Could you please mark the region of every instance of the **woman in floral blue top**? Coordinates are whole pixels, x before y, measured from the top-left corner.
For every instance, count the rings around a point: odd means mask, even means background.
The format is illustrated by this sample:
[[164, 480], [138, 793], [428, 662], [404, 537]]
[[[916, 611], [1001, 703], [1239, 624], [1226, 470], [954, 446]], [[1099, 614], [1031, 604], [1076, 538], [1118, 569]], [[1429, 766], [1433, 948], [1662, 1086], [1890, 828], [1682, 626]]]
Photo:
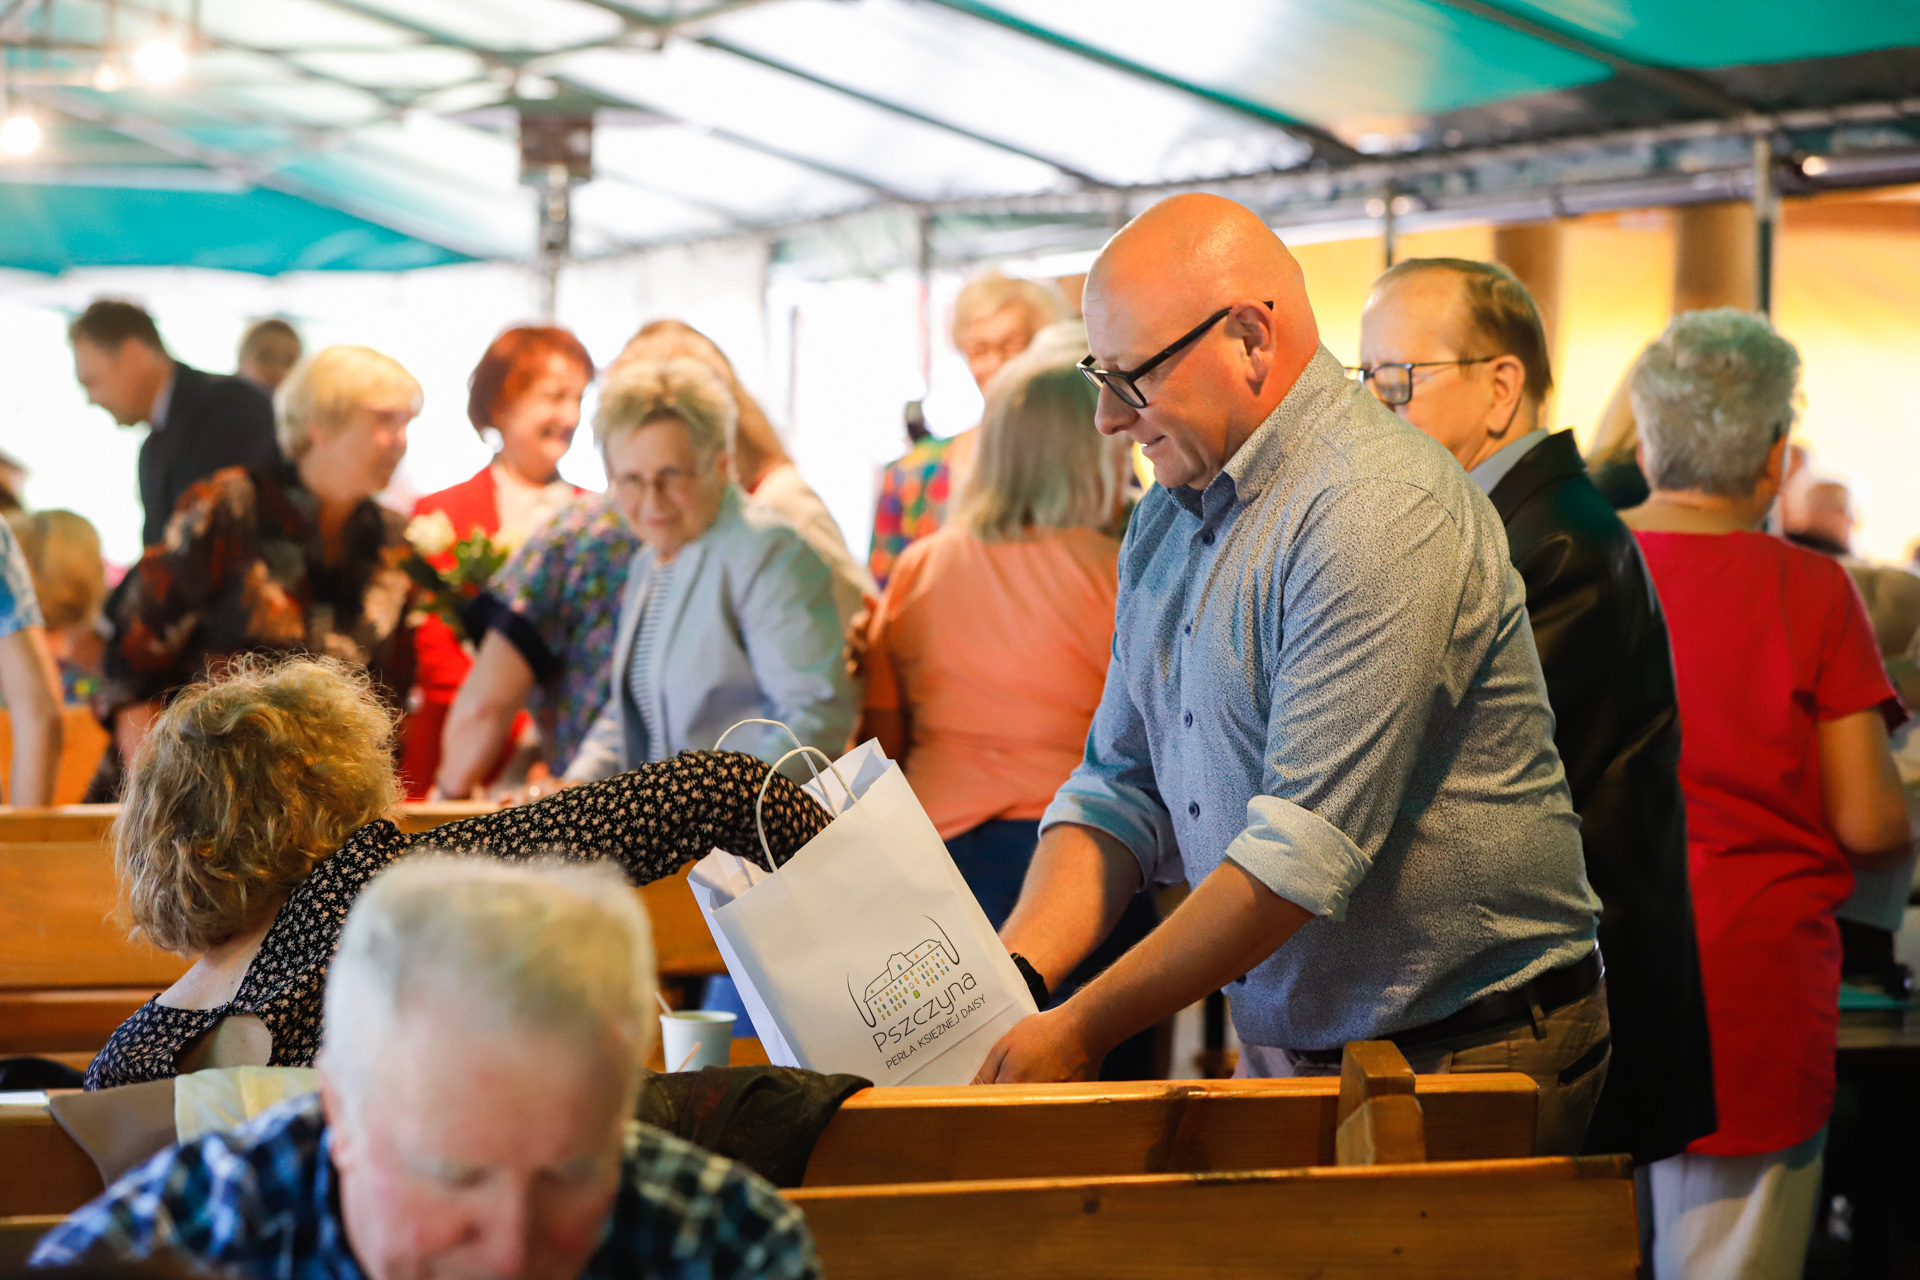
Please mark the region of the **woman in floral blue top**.
[[505, 741], [515, 715], [531, 699], [544, 740], [547, 763], [558, 773], [571, 759], [608, 698], [607, 676], [628, 569], [640, 544], [636, 533], [603, 494], [578, 499], [533, 533], [489, 585], [499, 604], [474, 664], [449, 716], [437, 788], [445, 796], [469, 796]]

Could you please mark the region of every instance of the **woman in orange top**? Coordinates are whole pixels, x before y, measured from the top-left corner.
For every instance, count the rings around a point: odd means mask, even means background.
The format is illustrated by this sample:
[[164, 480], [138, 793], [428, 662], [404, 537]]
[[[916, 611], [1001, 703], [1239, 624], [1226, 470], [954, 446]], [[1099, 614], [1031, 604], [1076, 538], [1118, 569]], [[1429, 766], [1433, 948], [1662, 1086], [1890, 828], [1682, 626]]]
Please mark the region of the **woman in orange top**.
[[[445, 514], [458, 540], [479, 532], [514, 545], [583, 491], [560, 478], [558, 464], [569, 448], [580, 419], [580, 400], [595, 371], [590, 355], [576, 337], [566, 329], [528, 326], [508, 329], [493, 341], [470, 376], [468, 415], [477, 433], [497, 435], [500, 449], [488, 465], [468, 480], [417, 500], [413, 515]], [[443, 621], [430, 617], [416, 630], [416, 693], [404, 731], [401, 772], [408, 799], [425, 796], [437, 773], [443, 729], [451, 704], [472, 665], [472, 653]], [[431, 559], [442, 572], [454, 567], [450, 549]]]
[[992, 384], [972, 474], [949, 526], [909, 547], [894, 567], [871, 632], [864, 722], [902, 769], [995, 927], [1011, 912], [1037, 839], [1037, 820], [1082, 756], [1086, 734], [1103, 692], [1113, 631], [1119, 540], [1129, 468], [1126, 440], [1102, 438], [1093, 425], [1094, 393], [1071, 365], [1023, 356], [1008, 364]]

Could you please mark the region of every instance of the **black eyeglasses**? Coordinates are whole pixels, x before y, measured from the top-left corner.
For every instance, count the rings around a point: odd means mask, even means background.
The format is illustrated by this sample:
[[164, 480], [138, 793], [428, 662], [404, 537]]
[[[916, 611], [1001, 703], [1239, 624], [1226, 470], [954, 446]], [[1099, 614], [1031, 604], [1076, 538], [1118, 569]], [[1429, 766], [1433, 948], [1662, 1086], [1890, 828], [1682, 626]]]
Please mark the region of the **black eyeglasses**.
[[1413, 393], [1412, 371], [1417, 368], [1473, 365], [1498, 360], [1500, 356], [1443, 361], [1384, 363], [1373, 366], [1348, 366], [1345, 371], [1350, 378], [1370, 387], [1376, 397], [1387, 406], [1396, 407], [1409, 403]]
[[[1138, 380], [1189, 346], [1234, 310], [1230, 306], [1217, 311], [1174, 342], [1131, 371], [1098, 369], [1093, 363], [1094, 357], [1089, 354], [1078, 366], [1085, 377], [1096, 386], [1111, 390], [1122, 402], [1135, 409], [1147, 408], [1147, 400], [1137, 385]], [[1270, 300], [1262, 303], [1271, 311], [1274, 305]]]

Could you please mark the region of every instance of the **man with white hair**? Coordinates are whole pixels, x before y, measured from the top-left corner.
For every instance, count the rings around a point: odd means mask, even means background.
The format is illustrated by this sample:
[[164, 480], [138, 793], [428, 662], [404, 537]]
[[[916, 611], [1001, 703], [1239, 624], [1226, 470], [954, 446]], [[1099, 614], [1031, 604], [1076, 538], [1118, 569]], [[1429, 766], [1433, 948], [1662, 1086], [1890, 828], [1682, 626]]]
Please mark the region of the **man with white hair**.
[[649, 928], [637, 900], [618, 875], [603, 866], [521, 865], [417, 855], [374, 881], [349, 916], [329, 978], [319, 1094], [279, 1105], [245, 1126], [162, 1152], [42, 1240], [31, 1263], [50, 1267], [86, 1258], [170, 1256], [197, 1268], [276, 1280], [411, 1280], [431, 1276], [540, 1280], [818, 1276], [818, 1262], [801, 1214], [747, 1169], [631, 1121], [654, 1031], [654, 973]]

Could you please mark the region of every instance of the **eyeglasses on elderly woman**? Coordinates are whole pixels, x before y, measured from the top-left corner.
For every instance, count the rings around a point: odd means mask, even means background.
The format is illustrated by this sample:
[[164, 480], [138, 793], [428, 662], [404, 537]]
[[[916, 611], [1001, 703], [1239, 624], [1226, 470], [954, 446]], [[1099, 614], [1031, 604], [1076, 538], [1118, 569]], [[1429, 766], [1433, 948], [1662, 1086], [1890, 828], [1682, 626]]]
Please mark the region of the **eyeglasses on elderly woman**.
[[[1094, 356], [1088, 355], [1078, 365], [1083, 375], [1096, 386], [1110, 390], [1124, 403], [1135, 409], [1146, 409], [1148, 401], [1138, 386], [1138, 381], [1169, 360], [1198, 339], [1233, 310], [1232, 305], [1217, 311], [1178, 339], [1130, 371], [1099, 369], [1094, 364]], [[1274, 302], [1266, 299], [1262, 304], [1272, 311]]]

